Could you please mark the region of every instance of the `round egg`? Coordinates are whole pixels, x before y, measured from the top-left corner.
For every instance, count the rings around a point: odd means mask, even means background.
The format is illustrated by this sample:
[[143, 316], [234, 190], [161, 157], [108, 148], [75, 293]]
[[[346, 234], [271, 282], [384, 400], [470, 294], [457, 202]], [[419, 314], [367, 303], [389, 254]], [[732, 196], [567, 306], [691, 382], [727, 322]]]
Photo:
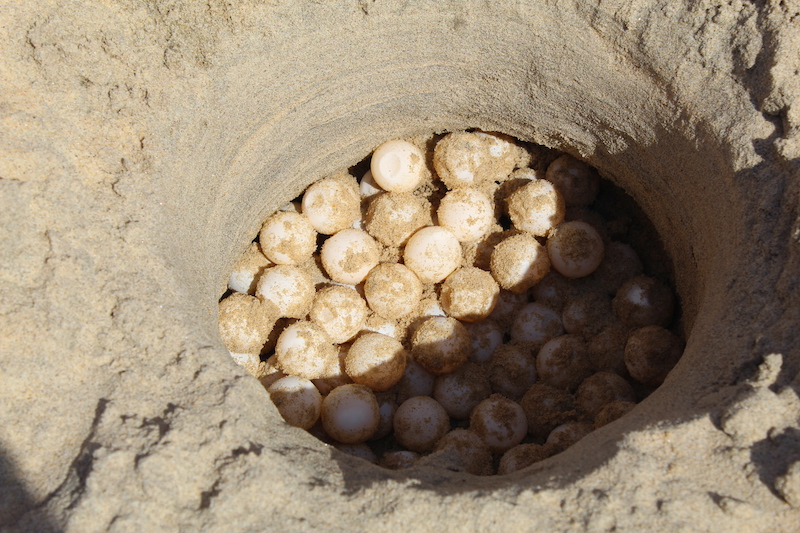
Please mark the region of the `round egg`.
[[530, 387], [521, 400], [520, 404], [525, 414], [528, 425], [528, 431], [534, 438], [544, 440], [554, 428], [569, 421], [577, 419], [578, 414], [573, 395], [563, 389], [552, 387], [543, 383], [536, 383]]
[[551, 455], [551, 449], [541, 445], [531, 443], [529, 444], [520, 444], [512, 448], [503, 454], [500, 460], [498, 468], [498, 475], [506, 475], [523, 469], [535, 463], [543, 460], [547, 458]]
[[578, 387], [583, 380], [591, 374], [592, 370], [585, 342], [579, 337], [574, 335], [564, 335], [550, 340], [542, 346], [536, 359], [537, 372], [540, 379], [545, 383], [554, 387], [566, 389], [573, 391]]
[[671, 290], [666, 285], [648, 276], [640, 275], [629, 280], [621, 286], [612, 302], [614, 312], [624, 325], [634, 328], [638, 328], [651, 325], [666, 326], [671, 320], [674, 309], [674, 298]]
[[332, 342], [339, 344], [346, 342], [354, 337], [364, 327], [368, 313], [367, 304], [354, 288], [342, 286], [329, 286], [318, 291], [315, 296], [309, 314], [309, 319], [321, 327], [329, 336]]
[[436, 376], [428, 371], [422, 366], [414, 360], [409, 358], [403, 375], [395, 388], [397, 392], [397, 400], [400, 404], [411, 397], [420, 396], [432, 396], [434, 388]]
[[492, 392], [498, 393], [517, 402], [537, 379], [535, 355], [531, 353], [530, 347], [517, 344], [503, 344], [496, 349], [490, 360], [490, 380]]
[[361, 198], [359, 188], [354, 177], [347, 175], [340, 175], [318, 181], [309, 186], [304, 193], [302, 201], [302, 212], [316, 231], [324, 235], [332, 235], [340, 231], [351, 227], [355, 221], [361, 218]]
[[436, 377], [433, 390], [433, 396], [442, 406], [450, 417], [457, 420], [464, 420], [468, 419], [473, 408], [492, 393], [492, 389], [488, 377], [483, 367], [471, 362], [467, 362], [451, 373], [440, 375]]
[[504, 238], [495, 248], [491, 256], [490, 266], [492, 275], [502, 288], [517, 293], [523, 293], [543, 279], [550, 269], [550, 260], [547, 249], [543, 246], [531, 234], [523, 233]]
[[410, 398], [402, 403], [398, 408], [394, 417], [394, 434], [400, 445], [409, 450], [420, 453], [431, 451], [439, 440], [446, 434], [449, 428], [450, 422], [446, 412], [442, 406], [432, 398], [427, 396], [419, 396]]
[[494, 320], [489, 319], [478, 322], [465, 324], [472, 340], [472, 350], [470, 360], [476, 363], [482, 363], [488, 361], [493, 352], [503, 342], [503, 331]]
[[375, 183], [386, 191], [399, 192], [409, 192], [415, 189], [422, 179], [425, 172], [425, 157], [421, 150], [411, 143], [403, 140], [390, 140], [379, 146], [373, 153], [370, 164], [370, 169]]
[[604, 254], [604, 245], [601, 237], [593, 227], [582, 221], [562, 222], [550, 232], [547, 242], [547, 249], [552, 267], [567, 278], [579, 278], [587, 276], [596, 270], [602, 261]]
[[515, 228], [532, 234], [536, 236], [545, 237], [552, 228], [564, 221], [565, 211], [564, 200], [551, 183], [545, 180], [534, 179], [512, 193], [507, 200], [507, 208], [509, 216]]
[[302, 262], [310, 258], [316, 249], [317, 245], [317, 232], [305, 215], [293, 212], [279, 211], [267, 219], [263, 224], [259, 234], [259, 243], [264, 254], [268, 259], [276, 264], [285, 265], [294, 265]]
[[517, 163], [517, 151], [515, 145], [505, 138], [480, 132], [453, 132], [440, 139], [435, 146], [433, 162], [436, 173], [448, 189], [452, 189], [477, 186], [486, 181], [503, 181], [510, 175]]
[[332, 280], [340, 283], [352, 285], [360, 284], [372, 269], [379, 264], [380, 252], [379, 246], [372, 237], [362, 230], [354, 229], [344, 229], [327, 239], [322, 247], [320, 256], [323, 267]]
[[632, 378], [646, 385], [655, 387], [661, 385], [667, 375], [671, 371], [682, 355], [684, 346], [682, 340], [664, 328], [659, 326], [651, 325], [634, 331], [630, 336], [626, 344], [624, 355], [625, 364]]
[[441, 199], [437, 213], [439, 225], [451, 231], [459, 242], [469, 242], [474, 241], [484, 236], [495, 221], [493, 204], [486, 194], [471, 188], [463, 188], [450, 191]]
[[464, 429], [458, 428], [449, 432], [441, 438], [435, 447], [434, 452], [449, 451], [455, 453], [457, 460], [466, 472], [474, 475], [483, 476], [493, 474], [492, 457], [488, 447], [478, 435], [471, 431]]
[[576, 404], [580, 411], [586, 414], [590, 419], [594, 419], [601, 410], [608, 404], [615, 401], [635, 402], [636, 398], [632, 387], [629, 382], [617, 374], [608, 372], [598, 372], [585, 379], [578, 388], [575, 397]]
[[286, 376], [274, 382], [268, 389], [271, 399], [281, 415], [287, 423], [293, 426], [308, 430], [316, 423], [320, 416], [322, 404], [322, 396], [310, 380], [294, 376]]
[[368, 233], [381, 243], [387, 246], [398, 247], [404, 245], [411, 235], [421, 228], [431, 224], [431, 206], [427, 201], [410, 193], [382, 193], [373, 198], [368, 207], [365, 222], [365, 228]]
[[404, 374], [407, 360], [407, 353], [399, 341], [391, 337], [377, 333], [366, 333], [361, 335], [354, 341], [345, 358], [345, 370], [347, 374], [354, 382], [365, 385], [375, 391], [385, 391], [398, 382]]
[[411, 340], [413, 358], [430, 373], [441, 374], [452, 372], [469, 359], [471, 349], [471, 340], [468, 332], [464, 326], [455, 319], [447, 317], [429, 317], [421, 324], [414, 333]]
[[462, 264], [462, 251], [460, 243], [450, 231], [438, 226], [430, 226], [419, 230], [411, 236], [406, 245], [403, 256], [405, 265], [412, 270], [423, 283], [437, 283], [443, 280]]
[[228, 350], [235, 353], [259, 353], [267, 339], [278, 317], [278, 309], [273, 303], [240, 293], [233, 293], [219, 303], [219, 316], [218, 321], [220, 336]]
[[278, 265], [264, 271], [259, 279], [256, 290], [256, 296], [262, 300], [272, 302], [279, 309], [279, 316], [291, 318], [302, 318], [306, 315], [315, 295], [315, 289], [313, 281], [310, 275], [296, 266], [286, 265]]
[[396, 263], [381, 263], [370, 271], [365, 280], [364, 287], [364, 294], [370, 308], [376, 313], [388, 319], [396, 319], [407, 315], [413, 311], [419, 303], [423, 292], [422, 283], [413, 271], [404, 265]]
[[287, 374], [302, 377], [310, 380], [324, 378], [338, 374], [340, 364], [338, 350], [323, 329], [310, 321], [299, 321], [286, 327], [278, 339], [275, 350], [278, 367]]
[[548, 436], [545, 445], [550, 447], [557, 452], [563, 451], [574, 444], [593, 431], [593, 426], [587, 423], [578, 421], [570, 421], [555, 428]]
[[530, 343], [537, 349], [551, 339], [559, 336], [564, 333], [563, 325], [559, 314], [545, 306], [534, 302], [526, 305], [518, 311], [510, 330], [511, 340], [522, 343]]
[[374, 394], [367, 386], [356, 384], [347, 384], [334, 389], [323, 401], [321, 415], [323, 428], [328, 435], [339, 442], [349, 444], [363, 442], [370, 438], [377, 429], [380, 419], [379, 406]]
[[476, 322], [487, 318], [492, 312], [496, 306], [500, 290], [499, 286], [490, 273], [474, 267], [462, 267], [447, 277], [441, 287], [441, 304], [443, 309], [448, 315], [465, 322]]
[[229, 278], [228, 285], [229, 289], [245, 294], [254, 295], [256, 290], [257, 282], [262, 273], [269, 267], [275, 264], [266, 258], [262, 252], [258, 243], [252, 242], [234, 266]]
[[470, 430], [474, 432], [485, 442], [492, 453], [503, 453], [520, 443], [527, 433], [527, 421], [523, 410], [520, 405], [498, 394], [494, 394], [480, 403], [473, 410], [470, 417]]
[[599, 191], [599, 177], [594, 169], [587, 164], [566, 153], [555, 160], [548, 166], [545, 177], [563, 196], [567, 206], [584, 206], [593, 203]]

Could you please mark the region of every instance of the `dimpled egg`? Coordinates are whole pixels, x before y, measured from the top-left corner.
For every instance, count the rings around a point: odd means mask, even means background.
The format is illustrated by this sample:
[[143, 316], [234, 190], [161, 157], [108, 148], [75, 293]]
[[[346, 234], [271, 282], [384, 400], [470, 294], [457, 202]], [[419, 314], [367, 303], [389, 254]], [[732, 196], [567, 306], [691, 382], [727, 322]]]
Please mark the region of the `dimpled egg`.
[[415, 189], [422, 179], [424, 173], [425, 157], [421, 150], [411, 143], [403, 140], [391, 140], [384, 143], [375, 150], [371, 158], [370, 169], [375, 183], [386, 191], [399, 192], [409, 192]]

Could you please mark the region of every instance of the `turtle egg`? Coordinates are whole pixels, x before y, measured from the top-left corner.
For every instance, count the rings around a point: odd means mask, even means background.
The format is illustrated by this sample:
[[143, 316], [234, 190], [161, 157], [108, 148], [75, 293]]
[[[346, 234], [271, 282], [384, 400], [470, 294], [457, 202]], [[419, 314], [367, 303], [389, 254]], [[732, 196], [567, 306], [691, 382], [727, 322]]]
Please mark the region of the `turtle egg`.
[[612, 303], [615, 315], [628, 327], [642, 327], [652, 325], [666, 326], [672, 317], [674, 305], [674, 298], [671, 290], [661, 282], [647, 276], [640, 275], [629, 280], [620, 287]]
[[263, 224], [259, 234], [259, 242], [265, 256], [273, 262], [277, 264], [291, 265], [300, 263], [310, 258], [316, 249], [317, 243], [317, 232], [306, 216], [293, 212], [279, 211], [267, 219]]
[[596, 270], [602, 261], [604, 253], [604, 245], [601, 237], [593, 227], [583, 221], [573, 221], [560, 224], [550, 232], [547, 242], [547, 249], [553, 268], [563, 275], [568, 278], [579, 278], [587, 276]]
[[480, 363], [488, 361], [493, 352], [503, 342], [503, 332], [497, 323], [492, 320], [483, 320], [466, 326], [472, 340], [472, 352], [470, 358], [473, 362]]
[[447, 277], [441, 287], [441, 304], [444, 311], [449, 315], [459, 320], [467, 322], [477, 322], [489, 316], [496, 306], [500, 290], [499, 286], [490, 273], [475, 267], [462, 267]]
[[356, 285], [362, 282], [367, 275], [379, 262], [380, 250], [375, 240], [364, 231], [356, 229], [344, 229], [326, 240], [321, 249], [320, 256], [323, 267], [332, 280], [345, 284]]
[[236, 353], [253, 353], [258, 354], [266, 341], [278, 317], [278, 310], [274, 304], [242, 293], [233, 293], [219, 303], [219, 316], [218, 320], [220, 336], [229, 351]]
[[446, 317], [430, 317], [423, 322], [414, 333], [411, 340], [413, 358], [427, 370], [435, 374], [442, 374], [451, 372], [468, 360], [471, 350], [471, 340], [468, 332], [464, 326], [454, 318]]
[[563, 196], [567, 206], [584, 206], [592, 203], [599, 191], [599, 178], [595, 170], [587, 164], [569, 155], [565, 154], [558, 158], [549, 165], [545, 176]]
[[354, 178], [348, 175], [344, 175], [323, 179], [309, 186], [303, 195], [302, 206], [302, 211], [316, 231], [325, 235], [332, 235], [339, 231], [351, 227], [354, 222], [361, 218], [361, 199], [358, 186]]
[[509, 236], [497, 245], [491, 255], [490, 265], [492, 274], [502, 288], [517, 293], [523, 293], [543, 279], [550, 269], [550, 260], [547, 249], [538, 242], [535, 237], [527, 233]]
[[471, 188], [464, 188], [450, 191], [441, 199], [437, 213], [439, 225], [451, 231], [460, 242], [468, 242], [477, 240], [486, 234], [494, 221], [494, 209], [492, 203], [486, 194]]
[[231, 290], [246, 294], [253, 295], [255, 292], [258, 279], [266, 268], [273, 266], [272, 262], [266, 258], [262, 252], [258, 243], [252, 242], [234, 266], [228, 281], [228, 286]]
[[587, 377], [591, 374], [591, 365], [588, 355], [588, 350], [583, 340], [575, 335], [564, 335], [553, 339], [544, 344], [539, 351], [536, 361], [538, 376], [543, 382], [554, 387], [568, 389], [574, 391], [581, 383]]
[[636, 330], [630, 336], [625, 347], [624, 358], [626, 366], [632, 377], [640, 382], [650, 386], [660, 386], [669, 372], [682, 356], [683, 348], [683, 343], [681, 339], [662, 327], [653, 325]]
[[498, 475], [506, 475], [523, 469], [535, 463], [543, 460], [547, 458], [551, 455], [550, 449], [538, 444], [520, 444], [510, 449], [501, 457], [498, 469]]
[[304, 317], [307, 313], [315, 293], [313, 280], [307, 273], [297, 267], [289, 265], [278, 265], [264, 271], [258, 282], [255, 295], [265, 301], [270, 301], [275, 304], [279, 311], [281, 317], [298, 318]]
[[468, 419], [473, 408], [479, 403], [490, 395], [492, 391], [486, 372], [481, 366], [471, 362], [467, 362], [453, 372], [436, 377], [433, 392], [433, 396], [443, 407], [451, 418], [459, 420], [464, 420]]
[[409, 398], [417, 396], [431, 396], [433, 393], [436, 376], [429, 372], [417, 362], [412, 359], [408, 359], [404, 373], [396, 387], [397, 393], [397, 401], [401, 403]]
[[475, 475], [491, 475], [493, 470], [492, 465], [492, 456], [487, 446], [479, 436], [473, 432], [465, 429], [458, 428], [451, 431], [442, 437], [437, 444], [434, 451], [436, 452], [450, 450], [455, 453], [462, 467], [469, 473]]
[[368, 313], [367, 304], [354, 288], [342, 286], [330, 286], [318, 291], [315, 296], [309, 314], [309, 318], [323, 329], [329, 336], [332, 342], [339, 344], [346, 342], [354, 337], [364, 327]]
[[374, 394], [367, 386], [356, 384], [347, 384], [336, 388], [323, 400], [321, 414], [323, 427], [327, 434], [337, 441], [348, 444], [363, 442], [370, 438], [376, 430], [380, 421], [379, 406]]
[[520, 405], [498, 394], [494, 394], [479, 403], [473, 410], [470, 417], [470, 430], [475, 432], [487, 445], [490, 451], [494, 453], [503, 453], [521, 442], [527, 433], [527, 422], [525, 414]]
[[370, 168], [375, 183], [386, 191], [401, 192], [409, 192], [415, 189], [422, 179], [425, 165], [425, 157], [421, 150], [411, 143], [403, 140], [390, 140], [378, 147], [374, 152], [371, 159]]
[[414, 272], [404, 265], [396, 263], [382, 263], [370, 271], [365, 280], [364, 289], [364, 294], [369, 305], [375, 313], [389, 319], [396, 319], [407, 315], [415, 309], [422, 297], [423, 287], [421, 282]]
[[406, 245], [404, 252], [404, 264], [413, 271], [423, 283], [437, 283], [443, 280], [462, 264], [462, 250], [459, 242], [452, 232], [442, 227], [436, 226], [430, 226], [419, 230], [411, 236]]
[[447, 433], [450, 425], [449, 417], [443, 407], [433, 398], [426, 396], [411, 397], [401, 404], [394, 415], [394, 430], [396, 439], [401, 445], [409, 450], [421, 453], [431, 451], [439, 440]]
[[427, 200], [418, 197], [410, 193], [382, 193], [370, 201], [365, 220], [365, 228], [368, 233], [384, 245], [396, 247], [402, 246], [414, 232], [427, 225], [431, 225], [431, 207]]
[[308, 430], [316, 423], [320, 415], [322, 403], [322, 396], [310, 380], [294, 376], [286, 376], [274, 382], [268, 389], [270, 397], [281, 415], [287, 423], [293, 426]]
[[287, 374], [303, 377], [307, 379], [317, 379], [329, 377], [338, 374], [340, 364], [338, 350], [323, 329], [310, 321], [300, 321], [286, 327], [278, 339], [275, 350], [278, 367]]
[[545, 444], [560, 452], [571, 446], [593, 431], [593, 426], [585, 422], [571, 421], [555, 428], [548, 436]]
[[377, 185], [370, 170], [368, 170], [363, 176], [359, 183], [360, 193], [363, 200], [367, 200], [384, 191]]
[[377, 333], [367, 333], [358, 337], [350, 348], [345, 359], [345, 370], [347, 374], [354, 382], [365, 385], [375, 391], [383, 391], [388, 389], [398, 382], [404, 373], [407, 359], [407, 353], [399, 341], [391, 337]]
[[554, 227], [563, 221], [565, 214], [564, 200], [552, 184], [545, 180], [534, 179], [512, 193], [507, 201], [508, 213], [515, 228], [528, 232], [534, 235], [544, 237]]
[[547, 307], [538, 303], [529, 303], [518, 311], [510, 330], [511, 339], [518, 342], [532, 343], [538, 348], [551, 339], [562, 335], [564, 331], [561, 318], [558, 313]]

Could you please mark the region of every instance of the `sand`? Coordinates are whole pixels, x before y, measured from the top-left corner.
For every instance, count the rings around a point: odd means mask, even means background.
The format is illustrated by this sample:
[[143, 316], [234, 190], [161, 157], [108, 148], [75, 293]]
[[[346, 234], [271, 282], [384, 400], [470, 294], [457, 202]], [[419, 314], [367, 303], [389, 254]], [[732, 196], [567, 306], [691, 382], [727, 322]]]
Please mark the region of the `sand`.
[[[800, 522], [800, 224], [797, 213], [800, 162], [800, 20], [798, 3], [603, 3], [466, 2], [453, 4], [391, 1], [315, 2], [43, 2], [5, 2], [0, 13], [0, 229], [0, 524], [9, 531], [315, 530], [338, 531], [521, 531], [796, 531]], [[335, 450], [301, 430], [285, 426], [260, 383], [230, 359], [218, 335], [216, 309], [232, 267], [270, 213], [298, 195], [310, 182], [357, 163], [385, 140], [469, 128], [496, 131], [565, 151], [586, 161], [632, 194], [652, 220], [672, 259], [688, 342], [685, 355], [662, 387], [623, 418], [608, 424], [563, 453], [508, 476], [478, 478], [425, 463], [403, 471], [387, 471]]]

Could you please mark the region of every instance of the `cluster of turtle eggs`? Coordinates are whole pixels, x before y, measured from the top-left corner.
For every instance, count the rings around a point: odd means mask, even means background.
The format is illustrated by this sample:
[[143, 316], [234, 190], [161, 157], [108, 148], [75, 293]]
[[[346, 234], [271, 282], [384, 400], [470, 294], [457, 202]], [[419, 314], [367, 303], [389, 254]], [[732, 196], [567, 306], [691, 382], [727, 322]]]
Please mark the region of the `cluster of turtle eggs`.
[[594, 168], [566, 154], [543, 161], [529, 149], [503, 135], [463, 131], [442, 136], [388, 141], [373, 151], [369, 169], [360, 180], [345, 172], [311, 184], [300, 199], [270, 216], [231, 274], [228, 294], [219, 304], [220, 333], [233, 358], [263, 382], [283, 419], [344, 451], [397, 470], [422, 462], [451, 465], [476, 475], [507, 474], [558, 453], [595, 429], [625, 415], [644, 394], [661, 383], [682, 354], [683, 341], [668, 329], [675, 313], [673, 292], [666, 284], [644, 274], [641, 258], [630, 245], [610, 239], [604, 218], [590, 207], [598, 194], [599, 178]]

